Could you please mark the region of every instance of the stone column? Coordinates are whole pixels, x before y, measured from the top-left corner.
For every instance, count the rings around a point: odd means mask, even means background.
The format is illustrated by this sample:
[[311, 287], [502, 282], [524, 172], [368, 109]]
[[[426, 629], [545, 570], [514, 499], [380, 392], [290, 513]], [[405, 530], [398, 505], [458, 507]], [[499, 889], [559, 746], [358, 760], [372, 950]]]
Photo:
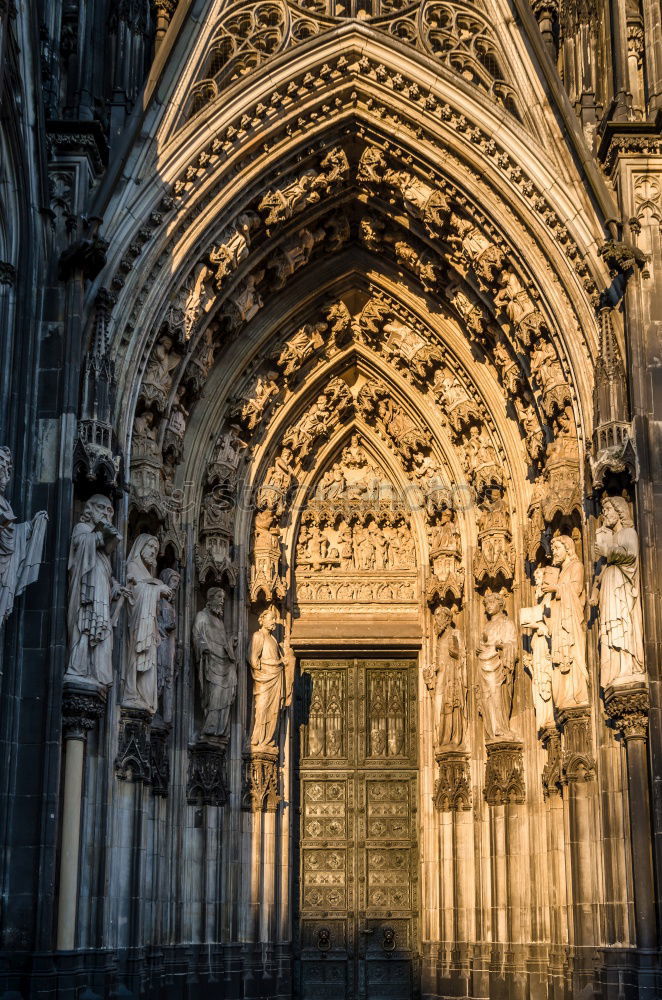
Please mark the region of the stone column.
[[56, 948], [63, 951], [73, 950], [75, 946], [78, 900], [81, 811], [85, 748], [88, 733], [95, 725], [105, 708], [105, 692], [96, 683], [81, 681], [65, 683], [63, 698], [64, 777], [63, 792], [63, 811], [60, 860], [57, 936]]
[[567, 926], [566, 907], [567, 903], [564, 817], [562, 791], [562, 763], [561, 736], [556, 726], [552, 725], [541, 730], [541, 742], [547, 754], [547, 760], [542, 773], [543, 794], [546, 805], [547, 831], [547, 852], [550, 867], [548, 880], [550, 917], [551, 959], [558, 971], [563, 971], [564, 949], [567, 944]]
[[655, 893], [653, 869], [647, 745], [649, 698], [647, 686], [640, 681], [636, 680], [626, 684], [611, 685], [606, 689], [604, 697], [605, 710], [624, 740], [626, 750], [633, 873], [636, 935], [638, 948], [654, 949], [657, 945], [655, 906]]
[[[588, 949], [597, 942], [596, 911], [597, 896], [596, 853], [598, 834], [597, 820], [590, 785], [595, 776], [590, 711], [588, 707], [564, 708], [559, 714], [562, 736], [561, 772], [564, 788], [568, 790], [564, 797], [566, 836], [566, 866], [570, 879], [570, 897], [572, 901], [572, 930], [571, 943], [578, 949]], [[577, 950], [575, 964], [575, 990], [580, 991], [589, 980], [588, 950]]]

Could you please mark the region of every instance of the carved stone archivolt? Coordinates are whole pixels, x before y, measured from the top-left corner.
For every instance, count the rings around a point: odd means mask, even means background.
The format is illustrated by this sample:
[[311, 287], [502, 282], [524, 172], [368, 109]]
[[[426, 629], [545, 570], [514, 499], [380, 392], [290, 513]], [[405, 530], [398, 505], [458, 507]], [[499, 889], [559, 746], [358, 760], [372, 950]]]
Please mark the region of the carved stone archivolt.
[[[438, 60], [451, 72], [459, 73], [462, 79], [486, 93], [516, 119], [521, 120], [520, 100], [497, 34], [478, 7], [468, 4], [461, 5], [445, 0], [429, 0], [408, 5], [403, 12], [402, 5], [391, 0], [351, 6], [332, 0], [297, 5], [280, 0], [254, 5], [238, 3], [220, 17], [213, 30], [207, 53], [182, 113], [181, 124], [217, 98], [227, 88], [279, 53], [284, 52], [312, 36], [331, 30], [336, 18], [381, 16], [375, 23], [379, 31], [389, 33]], [[337, 72], [326, 64], [320, 72], [325, 81]], [[382, 66], [377, 72], [378, 78], [387, 72]]]

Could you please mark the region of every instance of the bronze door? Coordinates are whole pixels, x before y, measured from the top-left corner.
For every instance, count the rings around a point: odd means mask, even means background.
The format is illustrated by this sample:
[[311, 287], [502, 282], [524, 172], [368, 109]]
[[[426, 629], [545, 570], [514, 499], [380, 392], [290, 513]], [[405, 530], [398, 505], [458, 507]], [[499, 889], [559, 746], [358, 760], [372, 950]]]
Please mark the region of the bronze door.
[[299, 793], [297, 983], [299, 1000], [410, 1000], [417, 995], [418, 939], [417, 762], [417, 674], [415, 661], [403, 660], [303, 660], [297, 682]]

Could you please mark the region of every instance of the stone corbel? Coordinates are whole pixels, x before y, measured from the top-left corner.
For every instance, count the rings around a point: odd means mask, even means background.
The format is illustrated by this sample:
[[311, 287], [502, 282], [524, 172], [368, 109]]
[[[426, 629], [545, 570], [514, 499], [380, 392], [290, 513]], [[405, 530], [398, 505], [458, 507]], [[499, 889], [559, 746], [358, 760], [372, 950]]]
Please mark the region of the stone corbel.
[[62, 726], [64, 739], [86, 741], [88, 732], [92, 730], [105, 711], [106, 697], [105, 691], [96, 684], [82, 680], [78, 682], [65, 681], [62, 709]]
[[145, 710], [141, 709], [122, 707], [120, 715], [118, 742], [118, 749], [114, 764], [116, 777], [121, 780], [149, 783], [151, 779], [150, 750], [150, 732], [151, 714]]
[[560, 711], [559, 719], [562, 730], [561, 774], [563, 783], [591, 781], [595, 776], [595, 761], [591, 733], [591, 724], [590, 711], [588, 705], [574, 708], [566, 708]]
[[272, 750], [253, 750], [246, 752], [243, 756], [244, 772], [243, 771], [242, 810], [252, 812], [275, 812], [281, 799], [279, 792], [279, 749]]
[[464, 750], [456, 749], [437, 751], [435, 758], [438, 765], [438, 776], [435, 783], [434, 796], [434, 803], [436, 811], [445, 812], [466, 811], [471, 809], [471, 786], [468, 754]]
[[218, 740], [199, 740], [188, 747], [188, 766], [186, 796], [188, 804], [195, 805], [224, 806], [228, 799], [228, 790], [226, 780], [225, 764], [227, 740], [220, 737]]
[[487, 760], [486, 764], [484, 794], [485, 801], [490, 805], [520, 804], [525, 801], [525, 788], [523, 758], [523, 743], [515, 740], [486, 741]]
[[610, 686], [605, 690], [604, 697], [605, 713], [626, 742], [633, 739], [647, 740], [648, 720], [650, 703], [648, 687], [638, 679], [628, 683]]

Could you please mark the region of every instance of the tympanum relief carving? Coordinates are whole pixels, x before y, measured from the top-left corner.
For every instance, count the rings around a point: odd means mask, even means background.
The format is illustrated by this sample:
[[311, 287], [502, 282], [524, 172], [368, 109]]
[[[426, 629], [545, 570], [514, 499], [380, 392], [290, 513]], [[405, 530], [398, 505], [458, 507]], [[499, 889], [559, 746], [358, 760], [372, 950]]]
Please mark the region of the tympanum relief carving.
[[344, 606], [378, 603], [411, 604], [417, 596], [416, 551], [410, 523], [410, 512], [387, 477], [370, 458], [361, 443], [359, 435], [354, 434], [338, 460], [322, 474], [302, 515], [296, 549], [296, 595], [298, 606], [318, 607], [338, 603]]

